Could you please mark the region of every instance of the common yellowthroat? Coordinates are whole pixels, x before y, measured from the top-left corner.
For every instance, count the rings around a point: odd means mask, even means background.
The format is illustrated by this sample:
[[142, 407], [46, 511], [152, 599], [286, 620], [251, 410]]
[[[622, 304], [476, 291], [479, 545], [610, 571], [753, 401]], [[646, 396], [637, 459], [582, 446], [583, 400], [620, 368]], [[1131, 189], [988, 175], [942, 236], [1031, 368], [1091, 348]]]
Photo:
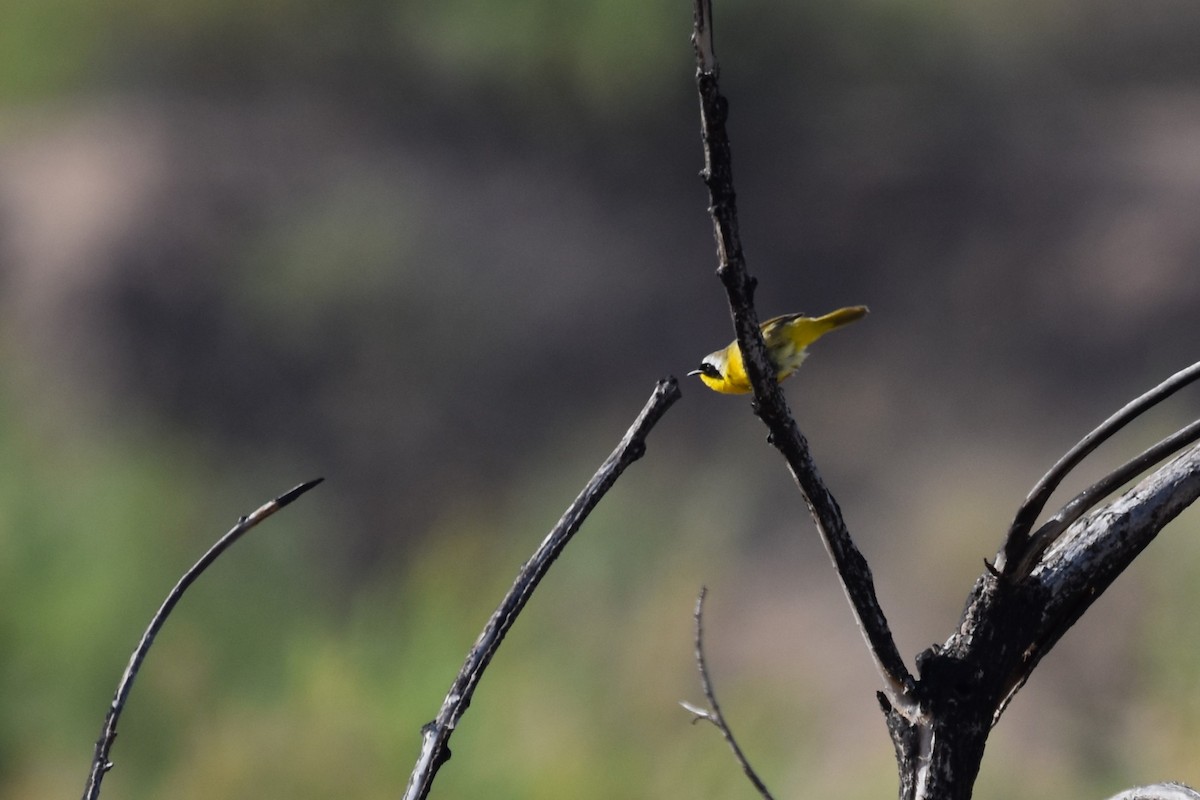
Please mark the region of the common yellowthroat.
[[[807, 356], [807, 347], [826, 333], [862, 318], [869, 312], [866, 306], [852, 306], [839, 309], [819, 317], [806, 317], [799, 313], [781, 315], [764, 322], [761, 327], [768, 358], [775, 369], [777, 382], [781, 382], [797, 370]], [[741, 351], [736, 340], [728, 346], [705, 357], [698, 369], [687, 374], [697, 376], [711, 389], [720, 393], [735, 394], [749, 393], [752, 389], [744, 367]]]

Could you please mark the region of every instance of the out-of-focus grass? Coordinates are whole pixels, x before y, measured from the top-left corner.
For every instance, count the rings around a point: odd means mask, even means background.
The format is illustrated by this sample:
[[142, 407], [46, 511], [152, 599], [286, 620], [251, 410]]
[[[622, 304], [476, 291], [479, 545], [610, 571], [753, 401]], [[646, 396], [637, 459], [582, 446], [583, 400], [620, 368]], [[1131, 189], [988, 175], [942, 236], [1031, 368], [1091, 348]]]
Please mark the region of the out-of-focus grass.
[[[678, 446], [667, 420], [644, 461], [635, 464], [554, 568], [503, 646], [459, 731], [436, 792], [442, 797], [752, 796], [714, 729], [691, 725], [676, 700], [699, 700], [691, 653], [691, 608], [698, 585], [709, 583], [709, 657], [727, 712], [756, 764], [780, 795], [814, 787], [863, 798], [894, 790], [891, 751], [872, 701], [873, 675], [824, 559], [803, 563], [804, 544], [746, 556], [744, 521], [753, 516], [729, 488], [747, 489], [725, 471], [700, 465], [692, 472], [664, 468]], [[571, 456], [529, 454], [542, 466], [517, 475], [506, 494], [447, 507], [422, 542], [362, 583], [342, 587], [313, 575], [312, 550], [336, 542], [339, 529], [317, 492], [257, 529], [193, 588], [151, 653], [122, 724], [106, 789], [115, 795], [250, 798], [276, 794], [299, 798], [395, 796], [418, 749], [420, 724], [432, 717], [472, 641], [523, 561], [609, 447], [606, 435], [575, 433]], [[4, 457], [25, 467], [4, 488], [1, 630], [8, 644], [0, 668], [11, 691], [3, 694], [0, 795], [23, 799], [76, 790], [81, 781], [105, 705], [137, 634], [169, 584], [233, 515], [206, 507], [204, 485], [224, 485], [211, 463], [170, 451], [72, 437], [48, 453], [38, 427], [15, 424], [34, 415], [9, 394], [1, 431]], [[1055, 710], [1056, 757], [1016, 775], [1004, 762], [1029, 764], [1028, 745], [1001, 728], [980, 784], [980, 797], [1008, 796], [1013, 787], [1083, 797], [1156, 766], [1185, 779], [1190, 695], [1188, 599], [1193, 569], [1166, 554], [1145, 570], [1168, 573], [1143, 644], [1155, 685], [1127, 687], [1147, 704], [1130, 729], [1110, 731], [1100, 751], [1077, 713]], [[810, 535], [798, 500], [779, 512], [794, 515], [799, 538]], [[940, 510], [948, 531], [975, 513]], [[1125, 755], [1117, 763], [1095, 761], [1114, 748]]]
[[[402, 786], [417, 750], [420, 724], [432, 717], [472, 641], [522, 562], [611, 445], [614, 435], [576, 437], [579, 453], [527, 473], [500, 501], [465, 502], [446, 511], [423, 542], [364, 584], [336, 587], [312, 574], [311, 553], [339, 535], [316, 493], [257, 528], [193, 587], [151, 651], [122, 722], [106, 791], [120, 796], [255, 797], [278, 792], [294, 797], [391, 796]], [[719, 528], [707, 485], [663, 467], [672, 442], [665, 433], [584, 528], [545, 582], [501, 650], [454, 742], [455, 757], [445, 769], [438, 793], [453, 797], [610, 797], [616, 794], [731, 796], [743, 785], [714, 729], [691, 726], [676, 700], [698, 698], [691, 651], [691, 607], [701, 581], [716, 579], [710, 649], [735, 718], [771, 773], [797, 774], [793, 736], [812, 743], [814, 716], [789, 712], [806, 704], [803, 686], [757, 684], [742, 657], [730, 659], [722, 610], [745, 601], [721, 576], [737, 549], [736, 508]], [[38, 413], [8, 392], [2, 430], [4, 458], [24, 467], [3, 493], [3, 604], [0, 626], [9, 645], [0, 664], [7, 685], [0, 716], [11, 722], [0, 744], [0, 793], [9, 798], [44, 797], [81, 784], [106, 703], [141, 628], [177, 576], [239, 512], [210, 508], [206, 487], [227, 485], [215, 466], [177, 444], [166, 450], [74, 435], [49, 448]], [[221, 490], [222, 503], [247, 492]]]

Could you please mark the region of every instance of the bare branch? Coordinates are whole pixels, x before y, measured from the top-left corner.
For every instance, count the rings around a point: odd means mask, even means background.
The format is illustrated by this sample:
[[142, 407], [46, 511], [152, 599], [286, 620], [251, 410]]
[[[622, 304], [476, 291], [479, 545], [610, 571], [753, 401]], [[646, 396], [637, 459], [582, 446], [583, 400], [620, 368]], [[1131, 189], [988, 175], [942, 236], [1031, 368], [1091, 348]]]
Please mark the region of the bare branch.
[[1186, 785], [1172, 782], [1168, 782], [1132, 788], [1112, 796], [1107, 800], [1200, 800], [1200, 794]]
[[250, 514], [240, 518], [235, 526], [224, 535], [187, 571], [169, 593], [149, 624], [133, 653], [122, 677], [104, 721], [101, 736], [96, 743], [93, 760], [83, 795], [84, 800], [94, 800], [99, 796], [102, 779], [113, 766], [109, 759], [109, 754], [116, 737], [118, 722], [140, 668], [157, 634], [176, 605], [190, 586], [212, 563], [249, 530], [323, 481], [322, 477], [299, 485], [263, 505]]
[[712, 28], [712, 15], [711, 2], [696, 2], [693, 9], [694, 13], [694, 30], [692, 41], [701, 71], [715, 73], [718, 68], [715, 52], [714, 36]]
[[767, 800], [773, 800], [772, 795], [749, 763], [730, 728], [724, 718], [714, 690], [708, 670], [703, 647], [703, 607], [707, 590], [703, 587], [698, 596], [694, 612], [695, 624], [695, 654], [703, 692], [709, 704], [709, 709], [703, 709], [686, 702], [680, 702], [682, 706], [695, 716], [693, 722], [704, 720], [710, 722], [718, 728], [742, 770], [761, 796]]
[[1055, 616], [1068, 617], [1073, 621], [1117, 577], [1166, 525], [1200, 496], [1200, 446], [1194, 446], [1137, 484], [1116, 500], [1078, 520], [1050, 550], [1031, 576], [1052, 592], [1045, 612], [1053, 623]]
[[994, 715], [997, 720], [1043, 657], [1171, 520], [1200, 497], [1200, 446], [1194, 446], [1145, 478], [1114, 501], [1076, 520], [1048, 551], [1043, 561], [1034, 568], [1030, 578], [1048, 594], [1041, 615], [1018, 671], [1009, 677], [1009, 686]]
[[1003, 550], [997, 558], [997, 567], [1007, 579], [1024, 577], [1019, 568], [1030, 563], [1027, 554], [1030, 544], [1030, 531], [1052, 494], [1069, 472], [1101, 444], [1134, 419], [1200, 377], [1200, 363], [1196, 363], [1172, 376], [1154, 388], [1129, 403], [1088, 434], [1066, 453], [1035, 485], [1018, 510], [1010, 527]]
[[470, 703], [480, 679], [503, 640], [546, 573], [590, 513], [628, 466], [644, 454], [646, 437], [657, 422], [681, 395], [676, 379], [672, 377], [658, 382], [652, 395], [620, 442], [520, 570], [512, 586], [489, 620], [467, 656], [465, 663], [453, 682], [436, 718], [422, 728], [422, 747], [404, 794], [405, 800], [426, 798], [438, 771], [450, 757], [449, 740]]
[[876, 595], [870, 568], [851, 538], [836, 501], [820, 477], [806, 441], [795, 422], [770, 365], [752, 299], [756, 283], [747, 270], [739, 236], [729, 141], [725, 126], [729, 105], [717, 86], [719, 69], [713, 44], [711, 0], [694, 0], [694, 43], [697, 59], [697, 85], [700, 101], [705, 164], [702, 176], [710, 194], [709, 211], [713, 222], [719, 262], [717, 273], [727, 292], [739, 347], [754, 391], [756, 413], [770, 431], [768, 440], [782, 453], [808, 505], [881, 676], [890, 701], [902, 714], [917, 714], [911, 691], [914, 682], [897, 648]]
[[1028, 550], [1021, 567], [1015, 571], [1015, 575], [1026, 575], [1049, 546], [1076, 520], [1121, 486], [1159, 462], [1200, 439], [1200, 419], [1154, 445], [1087, 488], [1071, 500], [1056, 514], [1031, 535]]

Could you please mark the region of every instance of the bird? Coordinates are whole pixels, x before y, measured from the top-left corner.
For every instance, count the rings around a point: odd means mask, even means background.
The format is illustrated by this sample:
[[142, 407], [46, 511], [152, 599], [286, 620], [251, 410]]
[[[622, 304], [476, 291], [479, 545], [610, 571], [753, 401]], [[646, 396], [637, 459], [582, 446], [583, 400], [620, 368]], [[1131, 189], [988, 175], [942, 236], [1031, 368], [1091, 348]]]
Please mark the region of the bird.
[[[800, 313], [785, 314], [773, 318], [760, 325], [768, 358], [775, 370], [776, 381], [781, 382], [792, 375], [807, 357], [807, 347], [826, 333], [860, 319], [868, 314], [867, 306], [848, 306], [818, 317], [808, 317]], [[736, 340], [731, 344], [704, 357], [699, 368], [688, 373], [689, 376], [698, 376], [704, 384], [714, 391], [726, 394], [743, 394], [751, 392], [752, 388], [746, 373], [740, 349]]]

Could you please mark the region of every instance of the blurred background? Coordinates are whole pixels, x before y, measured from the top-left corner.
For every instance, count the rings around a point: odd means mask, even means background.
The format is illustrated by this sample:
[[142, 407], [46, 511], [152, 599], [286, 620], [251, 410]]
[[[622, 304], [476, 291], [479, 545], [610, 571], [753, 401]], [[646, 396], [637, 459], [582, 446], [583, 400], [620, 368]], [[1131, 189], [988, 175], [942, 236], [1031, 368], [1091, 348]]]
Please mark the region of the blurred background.
[[[310, 476], [328, 481], [242, 541], [193, 588], [152, 650], [122, 722], [105, 796], [137, 798], [397, 797], [454, 672], [518, 568], [622, 434], [661, 376], [682, 374], [732, 337], [707, 216], [687, 2], [425, 1], [6, 0], [0, 7], [0, 692], [0, 798], [77, 796], [112, 692], [142, 629], [174, 580], [241, 514]], [[1200, 7], [1188, 0], [980, 0], [951, 7], [912, 0], [789, 3], [717, 2], [716, 21], [745, 248], [764, 316], [866, 303], [870, 318], [822, 342], [786, 393], [871, 565], [902, 651], [908, 657], [951, 634], [968, 591], [1028, 488], [1065, 449], [1121, 404], [1197, 358], [1200, 233]], [[676, 700], [700, 700], [691, 649], [693, 598], [707, 584], [710, 664], [727, 716], [776, 796], [894, 797], [894, 756], [873, 696], [879, 684], [800, 497], [744, 399], [715, 396], [691, 382], [632, 467], [552, 571], [485, 677], [433, 793], [448, 798], [754, 797], [713, 728], [692, 725]], [[1200, 542], [1194, 510], [1179, 518], [1041, 666], [994, 733], [976, 796], [1093, 798], [1156, 779], [1200, 783]], [[1198, 415], [1194, 391], [1165, 404], [1099, 452], [1068, 486], [1075, 489]]]

